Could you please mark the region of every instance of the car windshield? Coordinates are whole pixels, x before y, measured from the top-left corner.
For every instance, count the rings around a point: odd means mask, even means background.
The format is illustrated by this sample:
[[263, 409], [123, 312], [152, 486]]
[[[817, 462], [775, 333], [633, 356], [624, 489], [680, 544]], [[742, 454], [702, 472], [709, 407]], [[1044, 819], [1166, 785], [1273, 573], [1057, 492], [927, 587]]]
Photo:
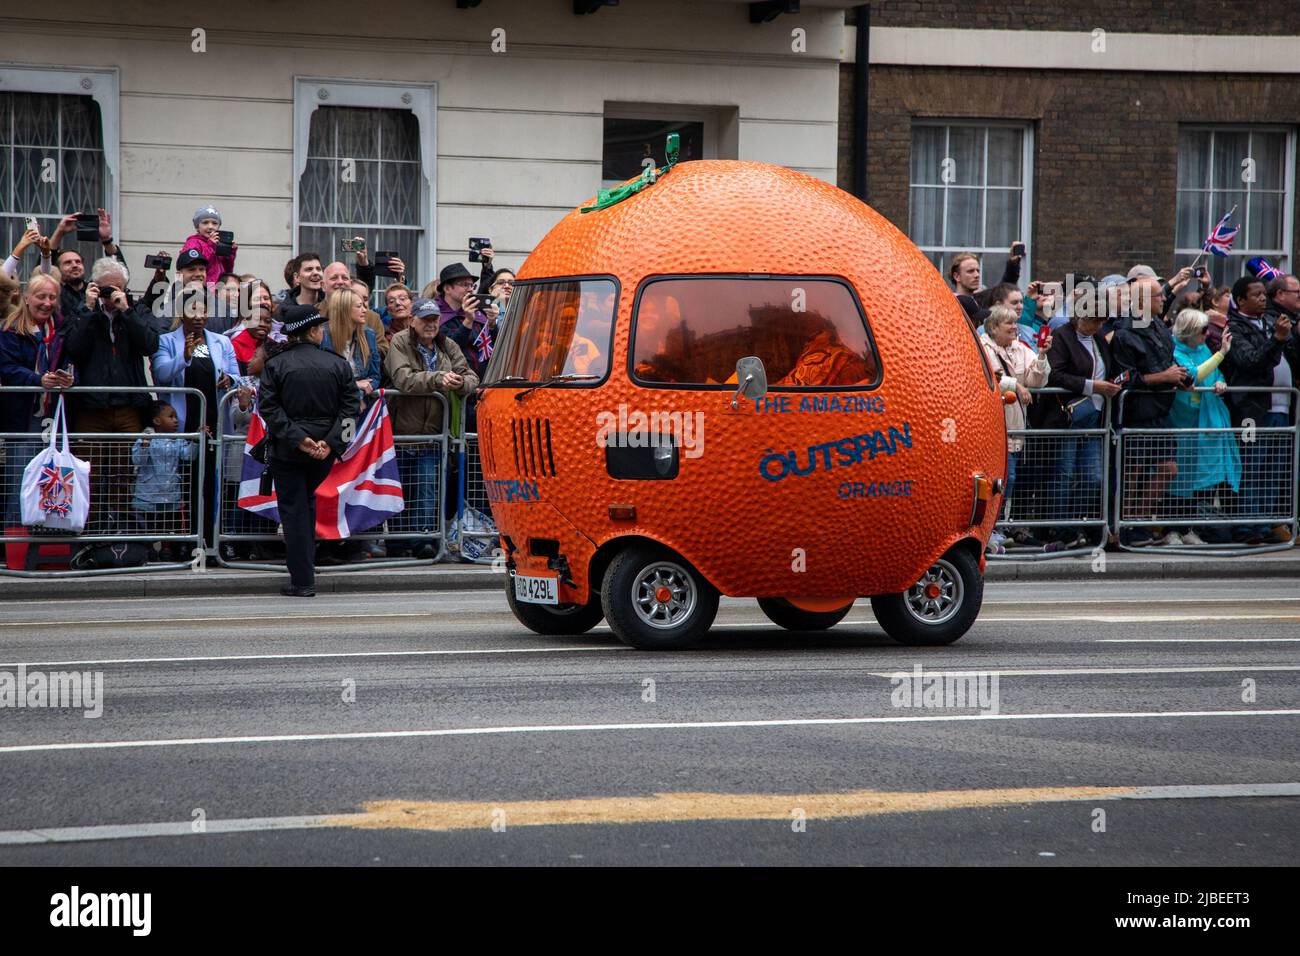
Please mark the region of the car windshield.
[[617, 302], [617, 285], [608, 277], [554, 281], [520, 282], [515, 286], [505, 318], [503, 331], [495, 347], [491, 363], [486, 372], [484, 384], [536, 384], [563, 375], [593, 376], [595, 380], [603, 379], [609, 368], [613, 321]]
[[755, 355], [763, 360], [770, 385], [775, 388], [860, 388], [873, 386], [878, 377], [878, 364], [865, 319], [848, 284], [832, 278], [756, 277], [703, 277], [654, 279], [643, 287], [636, 309], [632, 370], [635, 379], [645, 383], [715, 386], [735, 383], [736, 359]]

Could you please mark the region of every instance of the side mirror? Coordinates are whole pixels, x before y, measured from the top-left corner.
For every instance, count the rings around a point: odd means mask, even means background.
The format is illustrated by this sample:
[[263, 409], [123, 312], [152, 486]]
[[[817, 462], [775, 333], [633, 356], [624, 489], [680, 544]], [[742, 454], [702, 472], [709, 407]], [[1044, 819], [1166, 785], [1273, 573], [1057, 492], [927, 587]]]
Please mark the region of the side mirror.
[[755, 400], [764, 396], [768, 389], [765, 369], [761, 359], [754, 356], [738, 359], [736, 367], [736, 373], [738, 388], [732, 400], [732, 408], [737, 409], [740, 397]]

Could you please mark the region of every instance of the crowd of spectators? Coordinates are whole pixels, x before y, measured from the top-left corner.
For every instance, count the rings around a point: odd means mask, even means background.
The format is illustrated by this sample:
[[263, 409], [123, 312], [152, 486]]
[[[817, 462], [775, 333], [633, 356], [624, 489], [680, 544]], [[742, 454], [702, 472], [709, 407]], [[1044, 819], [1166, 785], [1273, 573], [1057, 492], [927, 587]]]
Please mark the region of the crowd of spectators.
[[[403, 486], [412, 501], [440, 500], [441, 443], [451, 395], [465, 399], [466, 430], [476, 430], [473, 394], [483, 376], [514, 286], [514, 271], [494, 268], [492, 248], [479, 249], [480, 274], [455, 261], [420, 288], [399, 258], [387, 257], [379, 270], [359, 237], [351, 243], [356, 261], [328, 261], [317, 252], [302, 252], [286, 262], [277, 293], [264, 277], [237, 271], [238, 247], [211, 204], [195, 210], [190, 233], [172, 263], [164, 249], [138, 296], [106, 211], [98, 210], [99, 256], [88, 264], [62, 241], [79, 229], [76, 214], [63, 217], [48, 237], [29, 228], [0, 269], [0, 386], [37, 386], [45, 391], [0, 393], [0, 432], [22, 437], [5, 441], [3, 493], [6, 526], [18, 523], [18, 485], [58, 390], [75, 385], [91, 390], [68, 397], [73, 432], [137, 437], [94, 463], [91, 526], [145, 529], [160, 534], [194, 534], [193, 517], [202, 513], [205, 540], [213, 541], [218, 455], [204, 455], [203, 474], [175, 481], [185, 468], [198, 468], [194, 440], [165, 437], [172, 434], [245, 435], [254, 414], [258, 377], [266, 361], [284, 347], [280, 311], [294, 305], [312, 306], [329, 320], [323, 344], [350, 364], [363, 409], [387, 388]], [[1022, 244], [1015, 244], [998, 283], [983, 287], [979, 255], [961, 252], [950, 259], [947, 275], [980, 340], [1005, 405], [1008, 463], [1004, 521], [989, 546], [995, 553], [1018, 547], [1058, 550], [1099, 544], [1102, 531], [1068, 519], [1073, 510], [1114, 492], [1115, 471], [1125, 467], [1123, 514], [1146, 525], [1125, 527], [1120, 542], [1130, 546], [1291, 540], [1294, 528], [1251, 518], [1274, 514], [1296, 494], [1288, 435], [1270, 431], [1296, 422], [1289, 388], [1300, 378], [1300, 280], [1257, 261], [1229, 287], [1213, 287], [1207, 269], [1182, 268], [1164, 280], [1147, 264], [1102, 277], [1071, 275], [1063, 282], [1021, 281]], [[423, 535], [337, 550], [334, 558], [435, 554], [432, 514]], [[1131, 461], [1114, 462], [1114, 449], [1097, 437], [1108, 423], [1133, 432]], [[225, 447], [226, 502], [236, 497], [243, 449], [231, 441]], [[255, 533], [262, 518], [228, 510], [223, 527]]]
[[[1292, 541], [1296, 528], [1277, 519], [1290, 513], [1296, 494], [1293, 435], [1274, 430], [1294, 426], [1297, 412], [1291, 390], [1300, 377], [1300, 279], [1253, 258], [1231, 287], [1213, 287], [1209, 269], [1190, 264], [1163, 280], [1150, 265], [1136, 265], [1125, 274], [1067, 276], [1063, 282], [1032, 281], [1020, 291], [1019, 248], [1013, 247], [1000, 283], [981, 288], [979, 258], [972, 252], [957, 253], [949, 262], [948, 277], [959, 302], [978, 334], [1007, 405], [1008, 473], [1003, 526], [989, 543], [992, 554], [1019, 546], [1050, 551], [1103, 544], [1100, 527], [1088, 534], [1078, 505], [1114, 493], [1118, 469], [1123, 469], [1124, 499], [1118, 504], [1129, 525], [1118, 536], [1124, 546], [1231, 544], [1258, 545]], [[1104, 438], [1110, 400], [1110, 423], [1119, 434], [1130, 429], [1122, 461]], [[1111, 487], [1103, 487], [1106, 455], [1113, 461]], [[1069, 430], [1093, 430], [1075, 439]], [[1028, 526], [1014, 526], [1018, 515]]]
[[[386, 260], [380, 312], [370, 307], [377, 273], [360, 236], [353, 241], [356, 262], [328, 261], [317, 252], [303, 252], [286, 262], [279, 293], [261, 276], [237, 272], [238, 247], [211, 203], [195, 211], [190, 234], [171, 263], [156, 261], [143, 293], [130, 291], [131, 272], [114, 240], [111, 216], [99, 209], [99, 243], [104, 254], [88, 266], [79, 253], [59, 247], [78, 227], [76, 213], [62, 218], [49, 237], [28, 228], [0, 270], [0, 386], [40, 386], [45, 392], [0, 392], [0, 433], [33, 436], [4, 441], [3, 500], [6, 526], [18, 525], [21, 471], [41, 447], [40, 437], [58, 390], [75, 386], [86, 389], [66, 396], [71, 431], [106, 436], [73, 449], [92, 460], [90, 533], [109, 527], [162, 536], [195, 534], [194, 517], [202, 513], [204, 540], [213, 542], [218, 454], [205, 455], [203, 473], [184, 480], [185, 468], [197, 468], [196, 441], [167, 435], [246, 435], [255, 408], [258, 379], [266, 360], [285, 347], [279, 312], [290, 305], [311, 305], [329, 320], [323, 343], [351, 365], [363, 410], [384, 388], [393, 390], [389, 403], [403, 484], [413, 502], [425, 502], [427, 536], [329, 551], [327, 560], [354, 560], [387, 553], [431, 557], [437, 552], [434, 531], [442, 444], [407, 440], [404, 436], [442, 436], [451, 395], [465, 399], [472, 429], [474, 392], [490, 356], [513, 285], [514, 271], [493, 268], [491, 247], [476, 250], [483, 264], [479, 277], [455, 262], [416, 295], [399, 257]], [[225, 443], [226, 501], [234, 501], [242, 465], [242, 446]], [[236, 532], [275, 532], [263, 518], [227, 508], [225, 526]], [[155, 553], [161, 559], [189, 557], [161, 541]], [[228, 548], [227, 558], [260, 556], [257, 548]], [[135, 435], [134, 440], [109, 441], [112, 434]]]

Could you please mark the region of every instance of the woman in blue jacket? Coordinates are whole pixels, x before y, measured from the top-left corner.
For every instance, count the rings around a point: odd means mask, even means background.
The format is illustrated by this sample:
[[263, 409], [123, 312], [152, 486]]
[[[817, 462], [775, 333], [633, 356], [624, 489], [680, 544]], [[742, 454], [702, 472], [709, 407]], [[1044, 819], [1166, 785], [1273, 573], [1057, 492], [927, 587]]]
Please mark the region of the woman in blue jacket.
[[[36, 273], [28, 282], [18, 309], [7, 318], [0, 329], [0, 386], [40, 386], [50, 390], [73, 385], [73, 375], [66, 370], [67, 358], [63, 353], [61, 325], [57, 311], [61, 289], [58, 280], [44, 273]], [[42, 419], [53, 411], [54, 396], [49, 393], [0, 393], [0, 434], [40, 433]], [[40, 451], [41, 441], [35, 439], [5, 439], [5, 464], [2, 490], [6, 522], [19, 520], [21, 478], [27, 463]]]
[[328, 321], [321, 348], [332, 350], [347, 360], [352, 369], [358, 388], [362, 394], [362, 409], [367, 408], [380, 387], [381, 367], [381, 355], [374, 332], [366, 324], [367, 302], [350, 289], [340, 289], [331, 293], [324, 302], [321, 311]]
[[205, 423], [215, 435], [220, 397], [231, 388], [241, 374], [233, 346], [229, 338], [206, 329], [207, 314], [205, 290], [201, 286], [185, 289], [179, 297], [178, 314], [171, 331], [159, 337], [158, 349], [151, 360], [155, 385], [198, 389], [206, 398], [206, 422], [199, 419], [197, 397], [170, 392], [162, 396], [176, 409], [180, 432], [199, 430]]
[[[197, 396], [183, 393], [160, 393], [176, 411], [179, 432], [207, 430], [209, 435], [218, 437], [225, 431], [218, 429], [221, 397], [234, 386], [240, 375], [238, 362], [230, 338], [206, 329], [207, 309], [205, 286], [197, 285], [183, 289], [178, 298], [173, 329], [159, 338], [159, 347], [151, 359], [155, 385], [196, 389], [204, 395], [204, 414], [200, 414], [200, 402]], [[215, 500], [215, 471], [218, 454], [210, 452], [204, 457], [203, 492], [203, 511], [207, 543], [212, 543]]]

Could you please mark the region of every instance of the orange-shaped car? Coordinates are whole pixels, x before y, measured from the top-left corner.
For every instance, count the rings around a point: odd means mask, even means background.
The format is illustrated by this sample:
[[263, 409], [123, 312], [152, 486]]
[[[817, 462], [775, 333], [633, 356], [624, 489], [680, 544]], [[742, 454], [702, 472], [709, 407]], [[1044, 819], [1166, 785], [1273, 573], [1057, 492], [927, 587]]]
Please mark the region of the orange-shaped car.
[[772, 622], [793, 630], [821, 630], [841, 621], [857, 597], [869, 595], [877, 619], [891, 636], [906, 644], [947, 644], [966, 633], [982, 604], [983, 550], [996, 518], [1006, 467], [1005, 418], [984, 353], [954, 296], [922, 253], [880, 214], [834, 186], [785, 168], [753, 162], [703, 161], [674, 165], [599, 207], [573, 211], [552, 229], [523, 264], [484, 382], [478, 414], [481, 463], [509, 574], [506, 596], [519, 621], [540, 634], [580, 633], [606, 618], [617, 636], [639, 649], [678, 648], [701, 640], [713, 622], [720, 595], [755, 597]]

